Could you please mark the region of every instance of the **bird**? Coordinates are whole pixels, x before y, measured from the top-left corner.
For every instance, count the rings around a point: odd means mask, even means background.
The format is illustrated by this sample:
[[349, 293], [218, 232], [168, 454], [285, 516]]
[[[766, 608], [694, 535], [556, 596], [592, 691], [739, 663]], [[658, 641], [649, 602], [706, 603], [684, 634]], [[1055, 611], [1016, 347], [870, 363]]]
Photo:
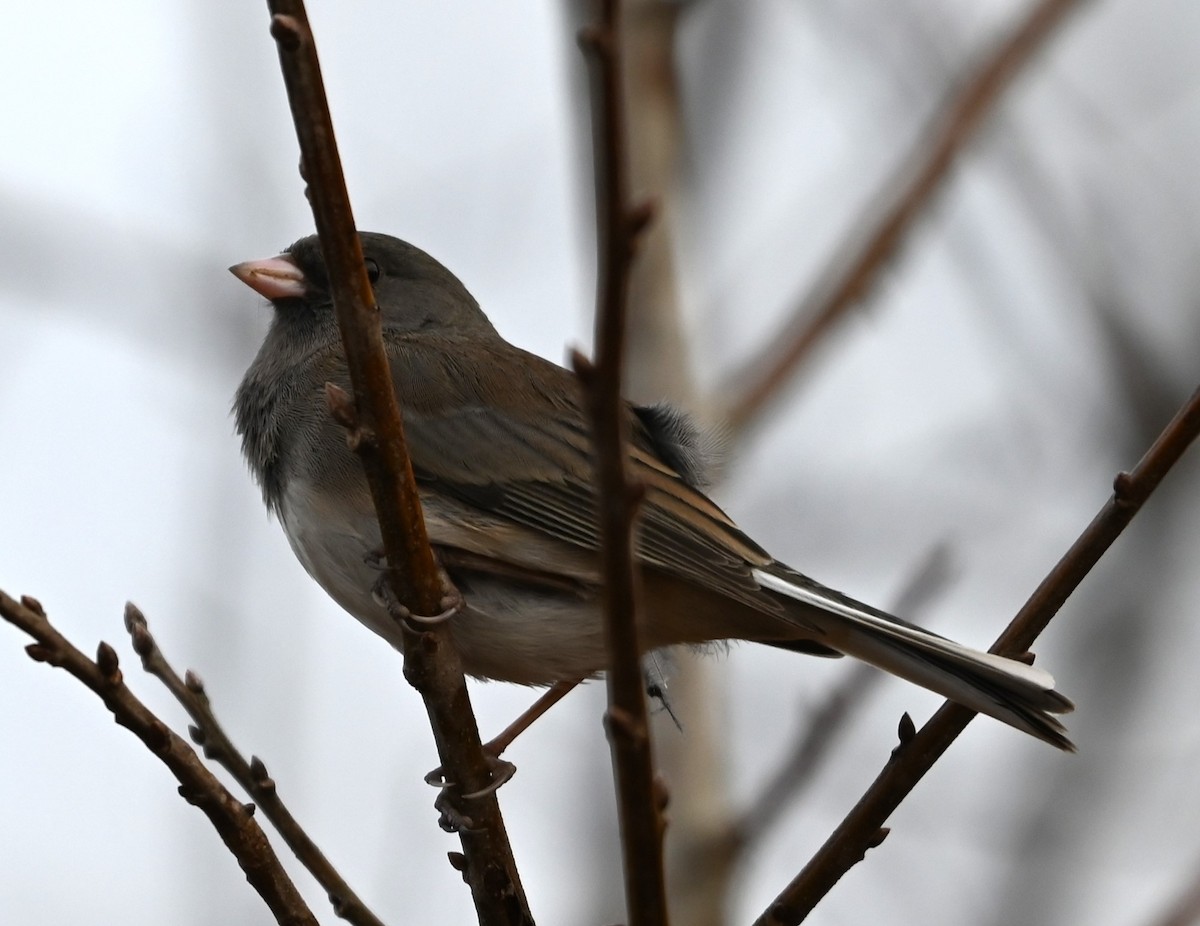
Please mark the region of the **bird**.
[[[441, 568], [462, 596], [462, 605], [448, 623], [465, 672], [474, 677], [540, 687], [597, 676], [606, 664], [593, 441], [579, 382], [571, 371], [505, 341], [458, 277], [424, 250], [387, 234], [360, 232], [362, 253], [382, 323], [383, 338], [432, 549]], [[1065, 750], [1074, 749], [1058, 716], [1074, 709], [1048, 672], [1020, 661], [971, 649], [826, 587], [771, 556], [707, 496], [708, 448], [703, 433], [686, 414], [670, 405], [626, 405], [629, 472], [645, 487], [634, 542], [641, 579], [641, 643], [647, 652], [736, 641], [757, 642], [813, 655], [854, 657]], [[404, 647], [400, 628], [376, 590], [382, 541], [364, 472], [327, 407], [326, 382], [350, 391], [349, 373], [318, 238], [310, 234], [275, 257], [238, 263], [229, 270], [274, 307], [267, 334], [236, 392], [232, 410], [246, 461], [300, 563], [336, 603], [396, 648]]]

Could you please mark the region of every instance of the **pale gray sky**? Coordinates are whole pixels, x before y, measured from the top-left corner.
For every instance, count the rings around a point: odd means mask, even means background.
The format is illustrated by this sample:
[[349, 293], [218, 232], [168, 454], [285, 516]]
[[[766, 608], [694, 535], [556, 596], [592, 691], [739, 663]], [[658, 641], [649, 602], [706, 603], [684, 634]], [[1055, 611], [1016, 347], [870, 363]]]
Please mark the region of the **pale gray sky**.
[[[224, 268], [271, 253], [312, 229], [264, 3], [9, 4], [0, 36], [0, 339], [5, 355], [0, 388], [0, 588], [39, 597], [59, 628], [89, 652], [102, 637], [118, 647], [135, 690], [181, 730], [183, 714], [137, 666], [120, 628], [123, 601], [137, 601], [175, 666], [199, 671], [235, 741], [266, 760], [285, 800], [383, 919], [408, 926], [472, 921], [468, 895], [443, 855], [457, 843], [437, 830], [423, 773], [437, 763], [419, 699], [401, 679], [399, 658], [328, 601], [297, 565], [241, 463], [228, 404], [265, 328], [268, 310]], [[1196, 274], [1200, 140], [1200, 8], [1186, 0], [1087, 4], [1018, 85], [862, 314], [849, 321], [766, 429], [738, 449], [720, 500], [764, 545], [821, 581], [883, 605], [933, 543], [950, 542], [959, 578], [927, 619], [941, 633], [986, 646], [1105, 499], [1111, 483], [1200, 379]], [[1066, 609], [1037, 651], [1080, 707], [1070, 724], [1081, 754], [1070, 758], [979, 720], [893, 819], [893, 836], [829, 896], [819, 922], [1146, 923], [1200, 857], [1195, 661], [1200, 535], [1193, 461]], [[1020, 4], [716, 1], [691, 8], [680, 35], [686, 144], [680, 262], [700, 381], [708, 389], [769, 338], [953, 81]], [[557, 4], [334, 3], [310, 7], [359, 226], [410, 238], [455, 270], [508, 339], [555, 360], [590, 337], [590, 173], [568, 78], [582, 63]], [[202, 816], [176, 796], [172, 777], [77, 682], [26, 659], [22, 635], [3, 626], [0, 641], [0, 922], [261, 923], [270, 918]], [[513, 751], [520, 772], [501, 795], [521, 872], [540, 923], [610, 922], [587, 833], [610, 799], [599, 685], [559, 707]], [[884, 762], [901, 711], [923, 720], [938, 701], [901, 683], [886, 684], [807, 799], [752, 861], [732, 921], [748, 922], [819, 844]], [[729, 759], [736, 798], [748, 798], [844, 666], [741, 646], [720, 664], [730, 701]], [[475, 689], [482, 730], [495, 731], [528, 701], [529, 692], [488, 684]], [[298, 872], [300, 887], [328, 923], [320, 890]]]

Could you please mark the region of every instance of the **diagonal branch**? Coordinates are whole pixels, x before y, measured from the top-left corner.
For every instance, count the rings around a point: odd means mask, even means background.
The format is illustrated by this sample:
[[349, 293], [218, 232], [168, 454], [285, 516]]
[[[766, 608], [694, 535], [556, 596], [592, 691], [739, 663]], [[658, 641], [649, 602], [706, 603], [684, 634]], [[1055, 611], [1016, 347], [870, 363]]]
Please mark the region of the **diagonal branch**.
[[667, 917], [662, 845], [665, 790], [655, 777], [637, 627], [637, 580], [634, 561], [633, 524], [642, 489], [631, 481], [627, 470], [628, 414], [620, 392], [630, 269], [636, 239], [651, 217], [648, 207], [630, 208], [618, 0], [601, 0], [598, 22], [580, 31], [580, 43], [588, 60], [591, 79], [594, 164], [597, 208], [598, 282], [594, 365], [576, 351], [573, 362], [592, 421], [599, 493], [604, 609], [609, 659], [607, 678], [609, 704], [606, 719], [617, 789], [629, 926], [666, 926]]
[[32, 659], [66, 670], [102, 699], [117, 723], [134, 733], [180, 782], [179, 794], [207, 817], [279, 924], [287, 926], [316, 926], [316, 920], [288, 876], [258, 823], [253, 819], [254, 805], [243, 805], [213, 775], [188, 744], [155, 715], [125, 685], [115, 649], [101, 641], [94, 662], [69, 642], [48, 620], [39, 602], [25, 595], [19, 602], [0, 591], [0, 615], [37, 641], [25, 649]]
[[[970, 709], [948, 702], [917, 732], [904, 735], [885, 768], [817, 853], [757, 921], [754, 926], [790, 926], [800, 923], [837, 881], [879, 841], [887, 818], [975, 716]], [[1195, 391], [1131, 472], [1117, 474], [1113, 495], [1042, 582], [989, 651], [1012, 657], [1024, 655], [1045, 627], [1127, 525], [1200, 432], [1200, 389]]]
[[127, 603], [125, 613], [125, 624], [134, 648], [147, 672], [159, 679], [187, 712], [196, 724], [188, 729], [194, 742], [202, 747], [205, 758], [214, 760], [226, 768], [272, 824], [295, 855], [326, 892], [336, 914], [356, 926], [384, 926], [349, 886], [296, 820], [278, 795], [275, 783], [258, 757], [245, 758], [229, 738], [215, 716], [200, 678], [189, 669], [182, 679], [168, 662], [150, 631], [144, 615], [134, 604]]
[[[348, 431], [348, 439], [362, 460], [375, 504], [394, 593], [399, 601], [416, 614], [433, 615], [445, 610], [446, 590], [429, 546], [382, 337], [381, 323], [367, 276], [341, 167], [315, 46], [302, 0], [268, 0], [271, 23], [301, 151], [302, 171], [309, 184], [312, 207], [346, 353], [354, 396], [353, 404], [331, 394], [331, 406]], [[448, 786], [441, 799], [447, 824], [460, 832], [465, 872], [481, 924], [532, 924], [492, 784], [492, 772], [484, 753], [449, 624], [417, 628], [404, 621], [405, 674], [424, 700]]]
[[835, 257], [784, 329], [768, 341], [768, 348], [741, 367], [721, 394], [732, 395], [726, 418], [735, 433], [751, 428], [780, 393], [812, 350], [843, 316], [860, 304], [875, 284], [879, 274], [903, 244], [912, 227], [942, 187], [958, 155], [977, 134], [1005, 90], [1042, 47], [1079, 0], [1036, 0], [1020, 23], [945, 104], [927, 140], [898, 167], [884, 186], [885, 194], [867, 210], [867, 214], [835, 252]]

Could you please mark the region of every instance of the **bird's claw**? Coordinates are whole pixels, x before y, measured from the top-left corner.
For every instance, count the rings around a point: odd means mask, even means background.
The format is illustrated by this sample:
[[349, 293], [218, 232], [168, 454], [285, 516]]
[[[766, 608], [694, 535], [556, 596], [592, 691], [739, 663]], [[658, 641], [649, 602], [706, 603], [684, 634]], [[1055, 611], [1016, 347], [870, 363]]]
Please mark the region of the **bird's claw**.
[[464, 799], [475, 800], [493, 794], [502, 786], [512, 779], [516, 771], [515, 764], [497, 757], [488, 757], [491, 774], [491, 779], [489, 783], [476, 791], [464, 794]]
[[[517, 767], [512, 763], [484, 752], [490, 773], [490, 781], [484, 787], [461, 795], [465, 800], [474, 800], [492, 794], [513, 777]], [[443, 794], [450, 789], [459, 785], [447, 778], [444, 768], [439, 766], [424, 776], [425, 783], [442, 790]]]
[[[435, 615], [420, 615], [414, 613], [397, 599], [391, 587], [386, 571], [378, 576], [372, 587], [371, 595], [375, 603], [384, 608], [393, 619], [410, 621], [414, 623], [429, 627], [444, 623], [454, 617], [459, 611], [463, 604], [462, 596], [455, 590], [451, 590], [444, 594], [438, 605], [443, 609]], [[379, 567], [386, 570], [386, 566]]]
[[439, 811], [439, 826], [447, 833], [475, 833], [482, 832], [482, 829], [474, 826], [474, 820], [470, 817], [464, 815], [454, 806], [447, 793], [443, 791], [435, 802], [435, 809]]

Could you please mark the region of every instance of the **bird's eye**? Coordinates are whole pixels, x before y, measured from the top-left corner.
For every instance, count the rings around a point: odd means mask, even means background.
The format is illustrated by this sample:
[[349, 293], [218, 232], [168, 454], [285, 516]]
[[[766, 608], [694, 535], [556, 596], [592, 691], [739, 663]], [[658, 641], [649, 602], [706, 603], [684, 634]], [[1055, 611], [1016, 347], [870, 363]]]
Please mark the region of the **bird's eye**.
[[381, 273], [379, 266], [373, 259], [367, 258], [365, 264], [369, 281], [374, 285], [378, 280]]

